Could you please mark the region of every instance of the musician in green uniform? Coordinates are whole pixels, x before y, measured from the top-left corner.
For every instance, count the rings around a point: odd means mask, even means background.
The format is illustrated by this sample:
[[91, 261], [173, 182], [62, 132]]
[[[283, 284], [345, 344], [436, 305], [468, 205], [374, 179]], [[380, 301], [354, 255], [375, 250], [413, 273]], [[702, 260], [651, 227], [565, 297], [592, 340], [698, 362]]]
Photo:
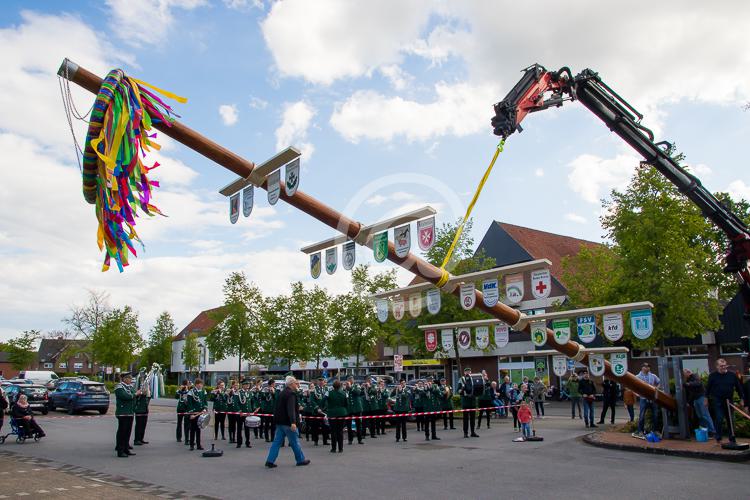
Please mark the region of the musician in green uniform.
[[[261, 403], [260, 407], [262, 413], [271, 415], [274, 413], [277, 394], [275, 386], [275, 380], [270, 377], [267, 381], [267, 385], [262, 389], [261, 398]], [[271, 442], [275, 436], [275, 426], [272, 416], [262, 416], [263, 434], [266, 442]]]
[[[320, 417], [324, 415], [327, 410], [326, 407], [326, 398], [328, 390], [323, 377], [319, 377], [312, 393], [312, 397], [315, 399], [315, 403], [317, 407], [317, 416]], [[317, 436], [322, 433], [323, 444], [324, 446], [328, 445], [330, 425], [328, 422], [319, 418], [317, 419], [313, 419], [313, 439], [316, 444], [318, 441]]]
[[486, 417], [487, 429], [490, 429], [491, 410], [490, 408], [494, 406], [492, 402], [494, 398], [494, 391], [491, 386], [487, 373], [483, 369], [482, 373], [484, 382], [484, 389], [482, 394], [478, 395], [478, 407], [480, 408], [478, 418], [477, 429], [481, 428], [483, 413]]
[[363, 422], [361, 418], [363, 409], [362, 398], [363, 395], [361, 386], [355, 383], [352, 375], [347, 378], [346, 392], [348, 396], [349, 412], [349, 416], [356, 417], [348, 421], [348, 443], [352, 445], [356, 429], [356, 435], [358, 444], [363, 444]]
[[135, 424], [134, 437], [134, 445], [138, 446], [148, 444], [148, 441], [145, 441], [145, 432], [148, 419], [150, 396], [150, 392], [147, 387], [142, 386], [142, 387], [134, 401]]
[[[461, 399], [461, 405], [463, 410], [472, 410], [470, 411], [463, 411], [463, 425], [464, 437], [467, 438], [471, 435], [471, 437], [479, 437], [475, 432], [475, 418], [476, 398], [474, 394], [470, 368], [466, 367], [464, 370], [464, 376], [460, 379], [458, 388]], [[471, 434], [468, 433], [470, 429]]]
[[[444, 431], [449, 429], [454, 430], [454, 420], [453, 407], [452, 388], [447, 383], [446, 379], [443, 376], [440, 380], [439, 388], [440, 396], [440, 409], [449, 413], [443, 413], [442, 418], [443, 416]], [[448, 424], [450, 421], [450, 428]]]
[[177, 442], [182, 442], [184, 433], [184, 444], [189, 445], [189, 417], [185, 414], [187, 406], [186, 396], [189, 391], [189, 380], [184, 380], [179, 388], [176, 392], [177, 405], [176, 409], [177, 415], [177, 419], [176, 436]]
[[234, 396], [239, 390], [239, 386], [236, 380], [232, 379], [230, 381], [230, 388], [225, 393], [225, 398], [224, 407], [227, 415], [227, 419], [229, 439], [229, 443], [232, 444], [237, 442], [236, 435], [236, 420], [238, 416], [236, 413], [238, 411], [234, 401]]
[[427, 399], [427, 395], [423, 381], [419, 380], [412, 392], [414, 412], [416, 413], [417, 431], [423, 430], [425, 427], [425, 415], [422, 414], [426, 411]]
[[[426, 398], [425, 409], [426, 412], [435, 412], [440, 410], [439, 392], [439, 388], [434, 384], [434, 380], [432, 376], [428, 376], [425, 388], [425, 394]], [[436, 425], [437, 415], [429, 414], [430, 415], [425, 415], [424, 423], [425, 440], [440, 440], [436, 434]]]
[[225, 383], [223, 380], [219, 380], [216, 387], [212, 393], [214, 417], [214, 440], [218, 440], [219, 429], [221, 432], [221, 439], [225, 441], [225, 429], [227, 405], [227, 397]]
[[397, 414], [402, 414], [403, 416], [396, 417], [396, 441], [398, 442], [403, 438], [403, 442], [407, 442], [407, 436], [406, 423], [408, 418], [405, 414], [411, 413], [411, 399], [408, 391], [406, 387], [406, 382], [403, 378], [395, 389], [392, 395], [394, 403], [394, 412]]
[[376, 434], [385, 435], [386, 421], [385, 415], [387, 414], [387, 407], [389, 395], [389, 392], [385, 384], [385, 380], [379, 379], [376, 391], [377, 412], [376, 413], [380, 418], [375, 419], [376, 425]]
[[136, 454], [130, 450], [129, 444], [130, 436], [133, 424], [135, 398], [138, 393], [134, 389], [132, 385], [132, 374], [128, 373], [123, 373], [120, 377], [120, 383], [115, 387], [116, 407], [115, 413], [118, 423], [116, 438], [116, 446], [117, 456], [121, 458]]
[[199, 450], [203, 450], [200, 439], [201, 437], [201, 429], [198, 423], [198, 417], [207, 411], [207, 396], [203, 386], [203, 381], [197, 377], [194, 382], [194, 386], [187, 395], [187, 410], [190, 420], [190, 450], [192, 451], [196, 448]]
[[251, 448], [249, 428], [244, 425], [245, 417], [252, 412], [251, 403], [250, 380], [246, 378], [242, 380], [242, 385], [240, 389], [233, 394], [233, 403], [236, 412], [240, 412], [235, 420], [235, 429], [236, 447], [241, 449], [243, 432], [244, 429], [245, 447]]
[[337, 452], [337, 447], [339, 453], [343, 452], [343, 430], [346, 420], [341, 419], [349, 414], [348, 408], [349, 408], [348, 398], [346, 394], [342, 389], [340, 380], [336, 379], [333, 384], [333, 388], [325, 395], [325, 405], [331, 428], [331, 453]]
[[[377, 412], [376, 389], [372, 384], [371, 379], [367, 378], [363, 384], [362, 389], [362, 408], [363, 416], [374, 416]], [[376, 420], [377, 419], [371, 418], [363, 420], [363, 437], [367, 437], [368, 428], [371, 438], [376, 438], [375, 430]]]
[[[260, 400], [262, 384], [262, 380], [259, 378], [255, 378], [253, 387], [251, 390], [251, 408], [253, 413], [258, 413], [260, 410], [261, 401]], [[259, 439], [261, 429], [259, 425], [253, 428], [254, 439]]]

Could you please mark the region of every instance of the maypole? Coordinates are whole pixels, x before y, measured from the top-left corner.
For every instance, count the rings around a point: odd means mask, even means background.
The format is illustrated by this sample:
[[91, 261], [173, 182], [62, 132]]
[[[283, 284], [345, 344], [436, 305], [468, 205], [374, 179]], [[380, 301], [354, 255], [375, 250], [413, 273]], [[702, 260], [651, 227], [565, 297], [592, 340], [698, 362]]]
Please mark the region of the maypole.
[[[243, 158], [174, 119], [168, 123], [154, 123], [153, 126], [161, 132], [243, 178], [250, 179], [256, 164]], [[281, 199], [351, 239], [372, 249], [372, 238], [359, 238], [363, 225], [299, 190], [292, 196], [287, 195], [285, 189], [280, 189]], [[403, 257], [397, 256], [393, 242], [388, 241], [387, 259], [440, 288], [445, 292], [460, 296], [460, 287], [451, 284], [449, 273], [410, 253]], [[646, 397], [671, 410], [676, 410], [677, 404], [673, 397], [645, 383], [630, 373], [618, 377], [612, 373], [610, 362], [605, 362], [605, 375], [642, 396]], [[529, 331], [529, 318], [520, 312], [500, 302], [491, 307], [485, 305], [482, 292], [475, 290], [476, 306], [492, 316], [508, 324], [516, 331]], [[101, 78], [65, 58], [57, 73], [96, 95], [100, 92], [103, 82]], [[546, 328], [547, 342], [562, 354], [583, 363], [588, 363], [588, 354], [583, 345], [573, 341], [557, 345], [552, 329]], [[267, 180], [259, 186], [267, 190]]]

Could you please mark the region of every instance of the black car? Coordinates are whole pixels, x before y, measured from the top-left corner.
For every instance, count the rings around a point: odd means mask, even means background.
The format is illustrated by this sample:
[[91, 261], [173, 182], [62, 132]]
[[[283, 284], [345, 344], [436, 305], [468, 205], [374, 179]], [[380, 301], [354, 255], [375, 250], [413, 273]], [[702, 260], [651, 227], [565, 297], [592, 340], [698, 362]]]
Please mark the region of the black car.
[[42, 385], [22, 383], [24, 384], [13, 384], [3, 388], [9, 403], [14, 404], [21, 394], [25, 394], [27, 398], [30, 407], [34, 410], [39, 411], [45, 415], [49, 412], [48, 401], [48, 391], [46, 387]]
[[59, 384], [56, 390], [50, 393], [49, 400], [49, 409], [54, 410], [58, 408], [65, 408], [69, 414], [73, 414], [78, 411], [87, 410], [93, 410], [98, 411], [101, 415], [106, 414], [109, 408], [110, 395], [104, 384], [97, 382], [78, 380], [68, 380]]

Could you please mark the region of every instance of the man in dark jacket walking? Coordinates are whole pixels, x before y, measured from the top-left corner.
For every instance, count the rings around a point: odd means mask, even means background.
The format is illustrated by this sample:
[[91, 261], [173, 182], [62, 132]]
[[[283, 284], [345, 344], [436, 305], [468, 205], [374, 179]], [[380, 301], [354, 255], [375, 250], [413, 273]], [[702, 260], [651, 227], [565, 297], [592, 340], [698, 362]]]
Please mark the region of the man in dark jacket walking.
[[716, 371], [709, 375], [706, 391], [707, 395], [712, 401], [715, 419], [715, 428], [716, 432], [715, 437], [717, 442], [722, 441], [722, 426], [724, 417], [728, 420], [729, 435], [729, 439], [732, 443], [737, 442], [733, 431], [732, 418], [732, 408], [728, 405], [732, 402], [735, 389], [744, 402], [745, 407], [749, 403], [743, 394], [743, 390], [740, 382], [736, 374], [728, 369], [727, 362], [721, 358], [716, 363]]
[[598, 426], [594, 422], [594, 405], [596, 390], [594, 383], [590, 380], [588, 372], [583, 372], [582, 379], [580, 380], [578, 388], [583, 399], [584, 418], [586, 427], [594, 428]]
[[298, 437], [297, 423], [299, 419], [298, 412], [297, 391], [299, 386], [297, 380], [292, 376], [287, 376], [285, 380], [285, 387], [276, 401], [273, 418], [273, 421], [276, 426], [276, 431], [273, 442], [269, 451], [265, 465], [266, 467], [271, 468], [277, 467], [275, 461], [285, 437], [289, 440], [289, 443], [294, 453], [296, 461], [296, 465], [301, 466], [309, 465], [310, 460], [305, 458], [300, 445]]
[[608, 409], [611, 409], [611, 417], [610, 421], [613, 425], [615, 422], [615, 408], [618, 394], [617, 385], [613, 380], [605, 379], [602, 384], [602, 396], [603, 406], [598, 423], [600, 424], [604, 424], [605, 419]]

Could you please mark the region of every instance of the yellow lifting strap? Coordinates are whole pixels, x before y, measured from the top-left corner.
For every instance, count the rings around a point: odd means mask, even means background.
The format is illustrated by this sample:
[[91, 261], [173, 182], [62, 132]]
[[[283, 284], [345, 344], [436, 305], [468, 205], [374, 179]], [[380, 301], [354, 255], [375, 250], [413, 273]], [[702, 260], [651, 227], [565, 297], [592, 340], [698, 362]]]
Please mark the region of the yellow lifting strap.
[[[492, 159], [481, 180], [467, 209], [463, 219], [458, 228], [451, 244], [440, 268], [444, 270], [445, 266], [447, 265], [462, 234], [465, 225], [470, 216], [474, 206], [475, 205], [499, 155], [499, 153], [503, 151], [504, 139], [499, 142], [499, 143]], [[443, 285], [447, 280], [447, 276], [445, 280], [441, 279]], [[445, 272], [444, 277], [448, 274]]]

